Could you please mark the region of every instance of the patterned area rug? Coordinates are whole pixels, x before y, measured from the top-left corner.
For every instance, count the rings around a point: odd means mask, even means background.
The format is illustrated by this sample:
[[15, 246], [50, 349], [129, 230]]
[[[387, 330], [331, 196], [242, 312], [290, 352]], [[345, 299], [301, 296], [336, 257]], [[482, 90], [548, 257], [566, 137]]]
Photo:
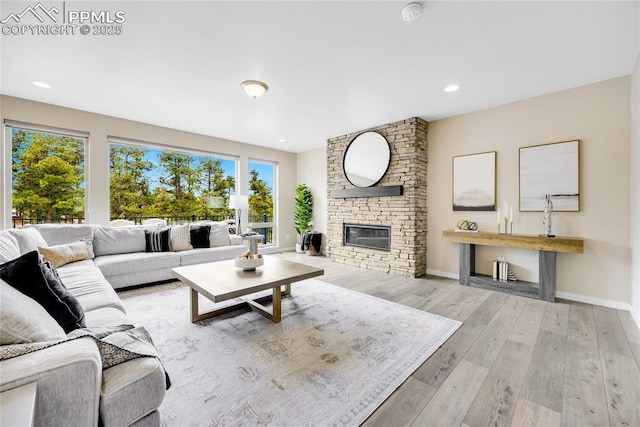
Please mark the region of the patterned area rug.
[[[355, 426], [361, 423], [434, 352], [457, 330], [461, 323], [456, 321], [339, 287], [317, 280], [309, 280], [293, 284], [291, 296], [282, 300], [282, 323], [275, 324], [254, 312], [240, 311], [193, 324], [189, 320], [189, 288], [176, 283], [120, 293], [133, 324], [145, 326], [150, 332], [173, 383], [160, 409], [164, 425], [172, 426]], [[205, 298], [200, 297], [200, 311], [215, 306]]]

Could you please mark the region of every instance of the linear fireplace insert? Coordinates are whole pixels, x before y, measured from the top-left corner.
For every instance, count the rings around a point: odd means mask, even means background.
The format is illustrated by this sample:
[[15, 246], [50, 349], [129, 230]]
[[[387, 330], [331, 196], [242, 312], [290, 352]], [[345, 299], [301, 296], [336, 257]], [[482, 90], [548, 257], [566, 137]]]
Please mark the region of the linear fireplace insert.
[[391, 226], [352, 224], [345, 224], [343, 226], [343, 244], [346, 246], [351, 246], [390, 251], [391, 235]]

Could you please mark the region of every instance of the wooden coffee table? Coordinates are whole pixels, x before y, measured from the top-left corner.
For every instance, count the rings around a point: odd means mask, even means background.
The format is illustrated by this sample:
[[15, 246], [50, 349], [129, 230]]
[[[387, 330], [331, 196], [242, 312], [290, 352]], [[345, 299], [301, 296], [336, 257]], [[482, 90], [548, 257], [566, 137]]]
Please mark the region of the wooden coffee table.
[[[234, 260], [223, 261], [172, 268], [174, 276], [186, 284], [191, 288], [190, 300], [191, 316], [191, 322], [195, 322], [233, 311], [247, 306], [276, 323], [281, 322], [281, 298], [291, 294], [291, 283], [319, 276], [324, 274], [324, 270], [319, 268], [271, 257], [265, 256], [263, 266], [259, 267], [254, 271], [245, 271], [234, 266]], [[198, 301], [199, 294], [216, 303], [262, 291], [270, 288], [273, 289], [272, 302], [272, 310], [270, 311], [260, 303], [264, 298], [255, 301], [247, 299], [241, 303], [202, 313], [199, 312]]]

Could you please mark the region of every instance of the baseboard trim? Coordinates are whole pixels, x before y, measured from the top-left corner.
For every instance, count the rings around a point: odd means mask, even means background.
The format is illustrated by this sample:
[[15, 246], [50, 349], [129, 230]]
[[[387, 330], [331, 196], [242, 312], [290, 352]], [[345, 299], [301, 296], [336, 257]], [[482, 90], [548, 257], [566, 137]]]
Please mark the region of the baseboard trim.
[[[630, 304], [620, 302], [606, 299], [581, 295], [562, 291], [556, 291], [556, 298], [559, 298], [568, 300], [611, 308], [627, 311], [631, 311], [631, 307]], [[430, 269], [427, 269], [425, 274], [459, 280], [459, 274]]]
[[627, 311], [631, 310], [630, 304], [611, 300], [594, 297], [587, 296], [571, 293], [559, 291], [556, 291], [556, 298], [559, 298], [568, 300], [611, 308], [616, 309]]
[[291, 251], [295, 251], [295, 247], [286, 247], [272, 246], [269, 246], [265, 247], [261, 247], [259, 248], [259, 252], [265, 254], [270, 254], [286, 252]]
[[448, 278], [456, 280], [459, 280], [459, 275], [454, 273], [452, 273], [436, 270], [431, 269], [427, 269], [425, 274], [436, 276]]

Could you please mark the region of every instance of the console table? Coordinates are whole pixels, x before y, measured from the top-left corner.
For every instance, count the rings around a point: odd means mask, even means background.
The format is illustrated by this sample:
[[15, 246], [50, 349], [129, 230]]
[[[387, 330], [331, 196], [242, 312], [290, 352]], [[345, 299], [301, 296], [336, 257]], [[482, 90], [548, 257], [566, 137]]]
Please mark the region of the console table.
[[[446, 230], [442, 232], [443, 239], [460, 244], [459, 253], [459, 279], [461, 284], [476, 287], [492, 290], [497, 290], [523, 296], [554, 302], [556, 286], [556, 253], [583, 253], [583, 239], [571, 237], [545, 237], [533, 235], [502, 234], [483, 232], [457, 232], [453, 230]], [[490, 276], [475, 274], [475, 245], [495, 246], [539, 250], [539, 283], [535, 283], [522, 281], [510, 282], [495, 280]]]

